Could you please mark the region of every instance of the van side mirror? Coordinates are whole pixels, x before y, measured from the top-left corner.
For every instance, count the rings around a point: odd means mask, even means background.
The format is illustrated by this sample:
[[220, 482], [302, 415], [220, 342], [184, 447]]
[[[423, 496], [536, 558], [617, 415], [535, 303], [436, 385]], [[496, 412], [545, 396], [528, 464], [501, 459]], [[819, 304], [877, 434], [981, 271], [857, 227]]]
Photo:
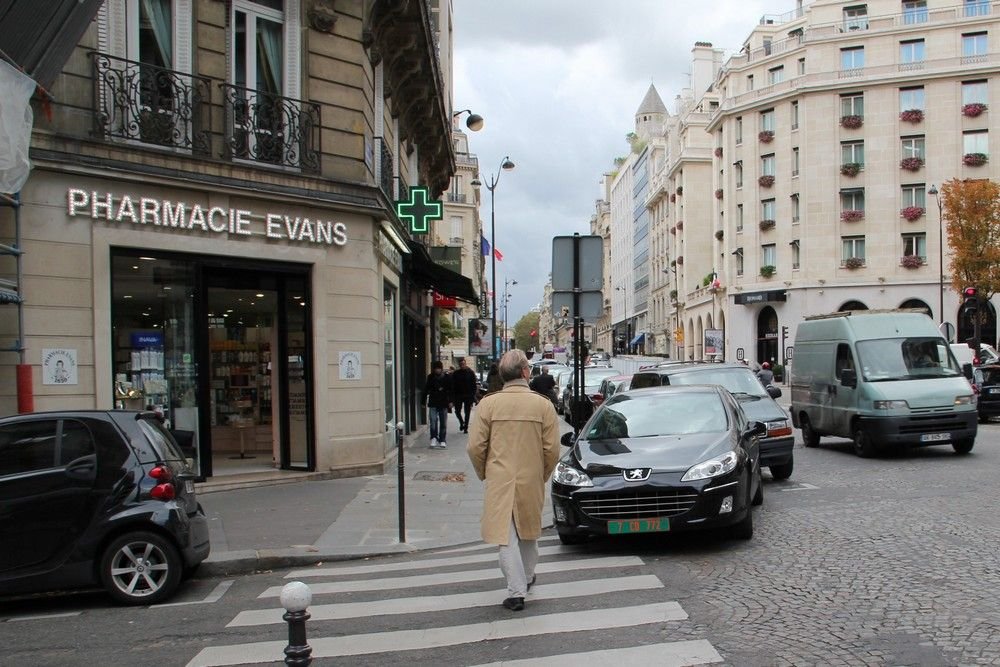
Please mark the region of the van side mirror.
[[857, 375], [855, 370], [846, 368], [841, 371], [841, 385], [847, 387], [853, 388], [857, 386]]
[[771, 398], [774, 399], [781, 397], [782, 393], [781, 389], [773, 385], [769, 385], [766, 387], [766, 391]]
[[561, 437], [560, 442], [562, 446], [567, 447], [572, 447], [574, 443], [574, 432], [565, 432]]
[[971, 381], [974, 377], [973, 369], [973, 365], [971, 363], [967, 363], [962, 365], [963, 375]]

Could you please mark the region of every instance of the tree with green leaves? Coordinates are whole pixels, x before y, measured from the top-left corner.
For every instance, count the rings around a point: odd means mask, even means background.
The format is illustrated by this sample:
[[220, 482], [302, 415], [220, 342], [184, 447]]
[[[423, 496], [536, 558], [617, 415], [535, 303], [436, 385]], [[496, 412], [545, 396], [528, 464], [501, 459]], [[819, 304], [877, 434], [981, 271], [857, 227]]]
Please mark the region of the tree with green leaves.
[[[538, 330], [539, 320], [540, 314], [536, 311], [532, 311], [527, 313], [520, 318], [514, 326], [514, 335], [516, 342], [517, 348], [526, 351], [533, 348], [537, 349], [539, 341]], [[534, 336], [530, 335], [532, 331], [536, 332]]]
[[439, 334], [439, 345], [444, 346], [453, 340], [463, 336], [463, 332], [452, 324], [450, 311], [445, 310], [439, 313], [439, 324], [438, 328]]

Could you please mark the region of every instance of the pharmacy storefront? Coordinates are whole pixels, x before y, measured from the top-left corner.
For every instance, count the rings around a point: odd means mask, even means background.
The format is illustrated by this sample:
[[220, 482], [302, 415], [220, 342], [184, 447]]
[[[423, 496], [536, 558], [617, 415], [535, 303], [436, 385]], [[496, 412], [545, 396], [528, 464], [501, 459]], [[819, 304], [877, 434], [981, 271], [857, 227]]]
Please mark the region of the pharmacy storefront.
[[75, 362], [75, 384], [34, 381], [35, 409], [104, 408], [152, 409], [162, 414], [203, 477], [267, 470], [329, 470], [351, 475], [380, 470], [393, 444], [385, 418], [398, 413], [399, 383], [395, 329], [400, 262], [386, 262], [381, 224], [371, 213], [319, 208], [309, 201], [270, 201], [241, 194], [167, 188], [37, 171], [22, 193], [26, 257], [34, 257], [24, 282], [29, 326], [25, 332], [29, 361], [42, 371], [41, 349], [58, 349]]

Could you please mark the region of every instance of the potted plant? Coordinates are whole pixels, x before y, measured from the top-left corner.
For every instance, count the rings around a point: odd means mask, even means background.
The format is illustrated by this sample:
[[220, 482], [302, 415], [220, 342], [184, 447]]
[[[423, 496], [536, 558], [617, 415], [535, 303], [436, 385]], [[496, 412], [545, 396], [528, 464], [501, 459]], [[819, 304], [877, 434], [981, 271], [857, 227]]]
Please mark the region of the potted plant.
[[900, 262], [902, 266], [909, 269], [913, 269], [918, 268], [923, 264], [923, 260], [920, 256], [914, 255], [906, 255], [901, 258]]
[[860, 172], [863, 165], [860, 163], [854, 162], [849, 163], [845, 163], [841, 165], [840, 170], [841, 174], [846, 176], [853, 177], [857, 176]]
[[683, 186], [677, 186], [676, 191], [676, 195], [678, 196], [682, 196], [683, 194]]
[[676, 226], [672, 226], [670, 229], [671, 236], [672, 235], [676, 235], [677, 230]]
[[901, 216], [908, 221], [912, 222], [920, 218], [925, 214], [925, 210], [923, 207], [915, 206], [909, 206], [901, 209]]
[[863, 127], [863, 116], [859, 115], [846, 115], [841, 117], [840, 122], [841, 126], [847, 129], [857, 129]]
[[774, 377], [774, 381], [779, 383], [784, 381], [784, 374], [785, 370], [783, 365], [779, 364], [775, 364], [771, 369]]
[[678, 221], [676, 225], [676, 229], [679, 231], [683, 230], [683, 221]]
[[761, 231], [767, 231], [775, 227], [776, 223], [774, 219], [764, 219], [759, 222], [759, 227]]
[[849, 257], [844, 262], [844, 266], [847, 268], [852, 270], [860, 268], [864, 266], [865, 262], [864, 258], [858, 257]]
[[676, 264], [679, 266], [683, 265], [684, 261], [684, 260], [683, 256], [678, 256], [676, 260]]
[[917, 109], [909, 109], [901, 112], [899, 116], [901, 121], [905, 122], [914, 123], [914, 124], [919, 123], [923, 120], [924, 116], [923, 110]]
[[983, 153], [968, 153], [963, 156], [963, 164], [974, 167], [983, 166], [988, 162], [988, 156]]
[[911, 171], [916, 171], [923, 167], [925, 163], [923, 158], [919, 157], [909, 157], [901, 159], [900, 166], [903, 169]]
[[724, 193], [723, 189], [721, 188], [720, 188], [715, 190], [715, 195], [716, 199], [721, 200], [723, 199]]
[[676, 202], [676, 195], [677, 194], [671, 193], [670, 198], [671, 203]]
[[758, 136], [759, 142], [767, 144], [772, 142], [774, 138], [774, 132], [771, 130], [764, 130], [759, 132]]
[[673, 290], [670, 290], [669, 294], [671, 301], [676, 301], [678, 293], [676, 289], [671, 289]]
[[776, 178], [772, 175], [763, 175], [758, 178], [758, 183], [760, 187], [769, 188], [773, 186]]
[[715, 233], [715, 238], [720, 241], [723, 240], [724, 236], [724, 230], [719, 229]]
[[769, 278], [775, 274], [776, 268], [774, 265], [764, 265], [760, 267], [760, 276], [765, 278]]
[[715, 157], [720, 158], [723, 156], [723, 148], [721, 147], [717, 147], [714, 149], [714, 153]]
[[962, 114], [968, 117], [977, 117], [987, 110], [988, 110], [988, 105], [983, 103], [969, 103], [962, 106]]
[[859, 221], [864, 219], [864, 210], [846, 210], [841, 213], [841, 220], [845, 222], [852, 222]]

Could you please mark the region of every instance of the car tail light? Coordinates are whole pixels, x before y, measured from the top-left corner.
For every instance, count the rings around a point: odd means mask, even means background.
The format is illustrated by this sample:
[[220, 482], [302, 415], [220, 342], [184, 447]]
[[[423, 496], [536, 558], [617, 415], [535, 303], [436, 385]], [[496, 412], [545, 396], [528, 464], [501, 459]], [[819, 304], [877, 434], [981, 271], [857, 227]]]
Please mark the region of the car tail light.
[[792, 428], [785, 421], [785, 425], [774, 428], [768, 428], [767, 437], [787, 436], [792, 434]]
[[176, 491], [172, 483], [161, 483], [163, 484], [158, 484], [151, 489], [150, 496], [155, 499], [165, 501], [173, 500], [176, 495]]
[[170, 482], [173, 476], [172, 470], [168, 466], [162, 465], [158, 465], [149, 471], [149, 476], [161, 483]]

